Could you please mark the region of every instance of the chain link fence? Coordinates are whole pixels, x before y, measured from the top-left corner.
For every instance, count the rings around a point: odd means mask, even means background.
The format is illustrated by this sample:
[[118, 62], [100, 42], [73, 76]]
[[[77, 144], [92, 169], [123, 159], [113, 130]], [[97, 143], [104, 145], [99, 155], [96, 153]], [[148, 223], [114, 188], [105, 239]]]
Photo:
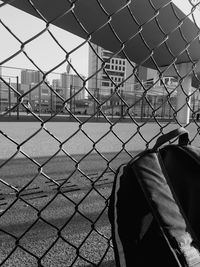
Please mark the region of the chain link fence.
[[[139, 0], [109, 0], [71, 0], [63, 1], [9, 0], [0, 2], [0, 27], [1, 37], [0, 64], [1, 68], [0, 83], [0, 226], [0, 266], [115, 266], [109, 222], [107, 216], [107, 211], [112, 184], [116, 169], [120, 164], [129, 160], [139, 151], [152, 146], [158, 136], [176, 127], [183, 126], [190, 131], [192, 144], [199, 144], [199, 127], [200, 101], [199, 88], [200, 80], [199, 71], [200, 45], [199, 40], [200, 30], [199, 1]], [[79, 67], [82, 63], [85, 48], [90, 52], [86, 55], [88, 72], [83, 74]], [[21, 11], [18, 30], [13, 14]], [[62, 29], [67, 39], [62, 39], [58, 28]], [[34, 19], [32, 24], [28, 24], [28, 18]]]

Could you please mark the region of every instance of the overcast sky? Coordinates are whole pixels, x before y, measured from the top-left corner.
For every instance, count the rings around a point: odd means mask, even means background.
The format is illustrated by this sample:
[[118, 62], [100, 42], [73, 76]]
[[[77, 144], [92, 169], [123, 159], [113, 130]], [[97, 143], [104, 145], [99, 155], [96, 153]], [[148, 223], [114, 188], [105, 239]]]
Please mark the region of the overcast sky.
[[[46, 25], [43, 21], [32, 16], [9, 5], [7, 5], [0, 8], [0, 18], [5, 24], [23, 43], [37, 33], [44, 29]], [[65, 54], [50, 36], [48, 32], [47, 32], [25, 46], [25, 50], [34, 61], [43, 71], [47, 71], [54, 67], [65, 59]], [[0, 24], [1, 41], [0, 44], [0, 62], [4, 61], [7, 58], [20, 49], [21, 44]], [[50, 30], [64, 49], [68, 52], [83, 42], [84, 40], [68, 32], [51, 25]], [[87, 76], [88, 70], [88, 45], [84, 45], [71, 55], [72, 63], [78, 72], [83, 75]], [[24, 68], [36, 69], [35, 68], [32, 63], [21, 53], [13, 59], [3, 65]], [[64, 65], [55, 70], [55, 72], [62, 72], [66, 70], [66, 62]]]

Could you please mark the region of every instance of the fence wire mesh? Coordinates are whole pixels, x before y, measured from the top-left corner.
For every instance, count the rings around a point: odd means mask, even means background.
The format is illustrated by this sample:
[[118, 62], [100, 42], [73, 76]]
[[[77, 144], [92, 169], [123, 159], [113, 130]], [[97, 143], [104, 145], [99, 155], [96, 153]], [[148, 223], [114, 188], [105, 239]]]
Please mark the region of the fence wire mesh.
[[[200, 112], [199, 79], [199, 60], [200, 56], [199, 35], [199, 1], [139, 0], [134, 1], [74, 0], [61, 1], [9, 0], [0, 2], [0, 31], [5, 38], [1, 38], [0, 64], [1, 68], [0, 85], [0, 145], [1, 149], [0, 156], [0, 233], [1, 237], [0, 254], [0, 266], [115, 266], [109, 222], [107, 218], [107, 211], [114, 174], [120, 164], [129, 160], [140, 150], [150, 147], [159, 135], [178, 126], [185, 126], [191, 132], [191, 141], [197, 145], [199, 141], [199, 116]], [[21, 12], [20, 31], [15, 27], [16, 22], [11, 15], [18, 10], [10, 7], [16, 7], [38, 18], [31, 27], [25, 27], [26, 21]], [[83, 75], [79, 69], [82, 58], [78, 51], [86, 47], [89, 51], [88, 56], [89, 68], [87, 75]], [[69, 44], [71, 40], [68, 31], [81, 38], [68, 46], [56, 32], [53, 25], [65, 29]], [[59, 77], [54, 74], [67, 65], [67, 69]], [[74, 64], [72, 58], [78, 54], [80, 64]], [[22, 59], [22, 65], [17, 65], [18, 59]], [[23, 66], [24, 62], [28, 63], [29, 69]]]

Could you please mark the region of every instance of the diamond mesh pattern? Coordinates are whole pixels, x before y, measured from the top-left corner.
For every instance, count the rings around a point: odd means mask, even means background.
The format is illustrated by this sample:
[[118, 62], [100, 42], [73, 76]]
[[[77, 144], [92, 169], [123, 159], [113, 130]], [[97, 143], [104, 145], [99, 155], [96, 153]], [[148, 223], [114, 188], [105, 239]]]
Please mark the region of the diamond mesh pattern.
[[[0, 19], [0, 31], [6, 31], [8, 38], [8, 47], [11, 40], [15, 45], [15, 51], [2, 53], [0, 60], [2, 70], [20, 55], [40, 73], [40, 81], [30, 85], [28, 90], [24, 91], [19, 88], [20, 83], [17, 76], [13, 77], [0, 76], [1, 88], [8, 88], [7, 109], [3, 108], [2, 96], [0, 96], [1, 115], [0, 138], [1, 157], [0, 162], [0, 233], [1, 237], [0, 266], [115, 266], [109, 222], [107, 216], [107, 211], [114, 174], [120, 164], [129, 160], [140, 150], [152, 146], [159, 135], [178, 126], [183, 126], [190, 131], [192, 144], [199, 144], [199, 61], [199, 23], [197, 19], [199, 2], [185, 0], [183, 6], [189, 7], [188, 12], [182, 13], [172, 1], [145, 0], [141, 8], [141, 1], [112, 1], [96, 0], [90, 1], [80, 0], [56, 2], [41, 6], [37, 0], [11, 1], [0, 2], [0, 12], [10, 5], [16, 6], [38, 17], [42, 22], [42, 28], [33, 34], [27, 34], [28, 38], [23, 38], [7, 20]], [[75, 89], [71, 88], [68, 95], [64, 95], [48, 82], [49, 77], [65, 64], [81, 81], [81, 86]], [[86, 77], [80, 74], [77, 68], [70, 59], [85, 46], [90, 47], [98, 62], [95, 70]], [[55, 64], [43, 70], [31, 50], [44, 37], [48, 39], [54, 55], [60, 53]], [[42, 85], [46, 88], [52, 100], [60, 104], [56, 109], [51, 102], [50, 114], [42, 114], [41, 101], [38, 105], [39, 110], [31, 108], [27, 101], [37, 91], [41, 94]], [[66, 24], [66, 30], [78, 35], [83, 40], [68, 50], [51, 27], [53, 24], [62, 27]], [[125, 60], [131, 69], [130, 73], [119, 80], [114, 79], [107, 65], [116, 58]], [[82, 92], [87, 95], [91, 105], [90, 111], [81, 116], [77, 113], [76, 101]], [[141, 67], [148, 67], [156, 73], [154, 79], [144, 80], [141, 76]], [[99, 53], [96, 44], [112, 52], [106, 58]], [[105, 80], [111, 85], [108, 92], [98, 86]], [[9, 97], [16, 95], [16, 101], [12, 106]], [[175, 80], [170, 84], [164, 78], [172, 76]], [[91, 10], [83, 15], [82, 9], [88, 7]], [[23, 111], [30, 113], [22, 116]], [[91, 87], [90, 82], [97, 85]], [[168, 23], [171, 17], [172, 24]]]

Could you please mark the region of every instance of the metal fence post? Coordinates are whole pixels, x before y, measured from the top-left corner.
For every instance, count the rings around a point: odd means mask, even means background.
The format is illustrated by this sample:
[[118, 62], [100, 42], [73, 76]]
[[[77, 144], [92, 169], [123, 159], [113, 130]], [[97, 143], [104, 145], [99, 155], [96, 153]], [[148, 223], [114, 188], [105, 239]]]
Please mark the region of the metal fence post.
[[73, 87], [71, 83], [70, 86], [70, 112], [72, 113], [73, 112], [72, 107], [73, 104], [72, 99], [73, 91], [72, 93]]
[[11, 110], [10, 112], [11, 106], [11, 86], [10, 88], [11, 84], [11, 80], [9, 77], [9, 81], [8, 94], [8, 104], [9, 112], [9, 116], [11, 116]]
[[180, 75], [183, 79], [179, 86], [177, 90], [177, 101], [176, 110], [178, 110], [177, 117], [178, 122], [181, 124], [185, 124], [189, 123], [190, 115], [190, 110], [191, 96], [190, 98], [191, 91], [191, 87], [192, 77], [189, 73], [191, 69], [191, 64], [189, 63], [184, 63], [179, 65], [179, 73]]
[[[17, 93], [17, 120], [19, 120], [19, 96]], [[19, 92], [19, 78], [20, 77], [16, 76], [17, 87], [16, 88], [17, 92]]]
[[39, 100], [39, 117], [41, 114], [41, 85], [38, 86]]
[[[179, 76], [179, 84], [177, 88], [176, 106], [177, 116], [177, 121], [181, 124], [185, 124], [189, 123], [190, 115], [190, 108], [191, 96], [190, 98], [191, 90], [192, 78], [192, 74], [190, 73], [192, 69], [192, 64], [190, 63], [182, 63], [178, 65], [177, 64], [177, 68]], [[164, 70], [164, 75], [167, 76], [177, 76], [177, 72], [175, 71], [174, 67], [170, 67], [170, 68], [165, 71]]]

